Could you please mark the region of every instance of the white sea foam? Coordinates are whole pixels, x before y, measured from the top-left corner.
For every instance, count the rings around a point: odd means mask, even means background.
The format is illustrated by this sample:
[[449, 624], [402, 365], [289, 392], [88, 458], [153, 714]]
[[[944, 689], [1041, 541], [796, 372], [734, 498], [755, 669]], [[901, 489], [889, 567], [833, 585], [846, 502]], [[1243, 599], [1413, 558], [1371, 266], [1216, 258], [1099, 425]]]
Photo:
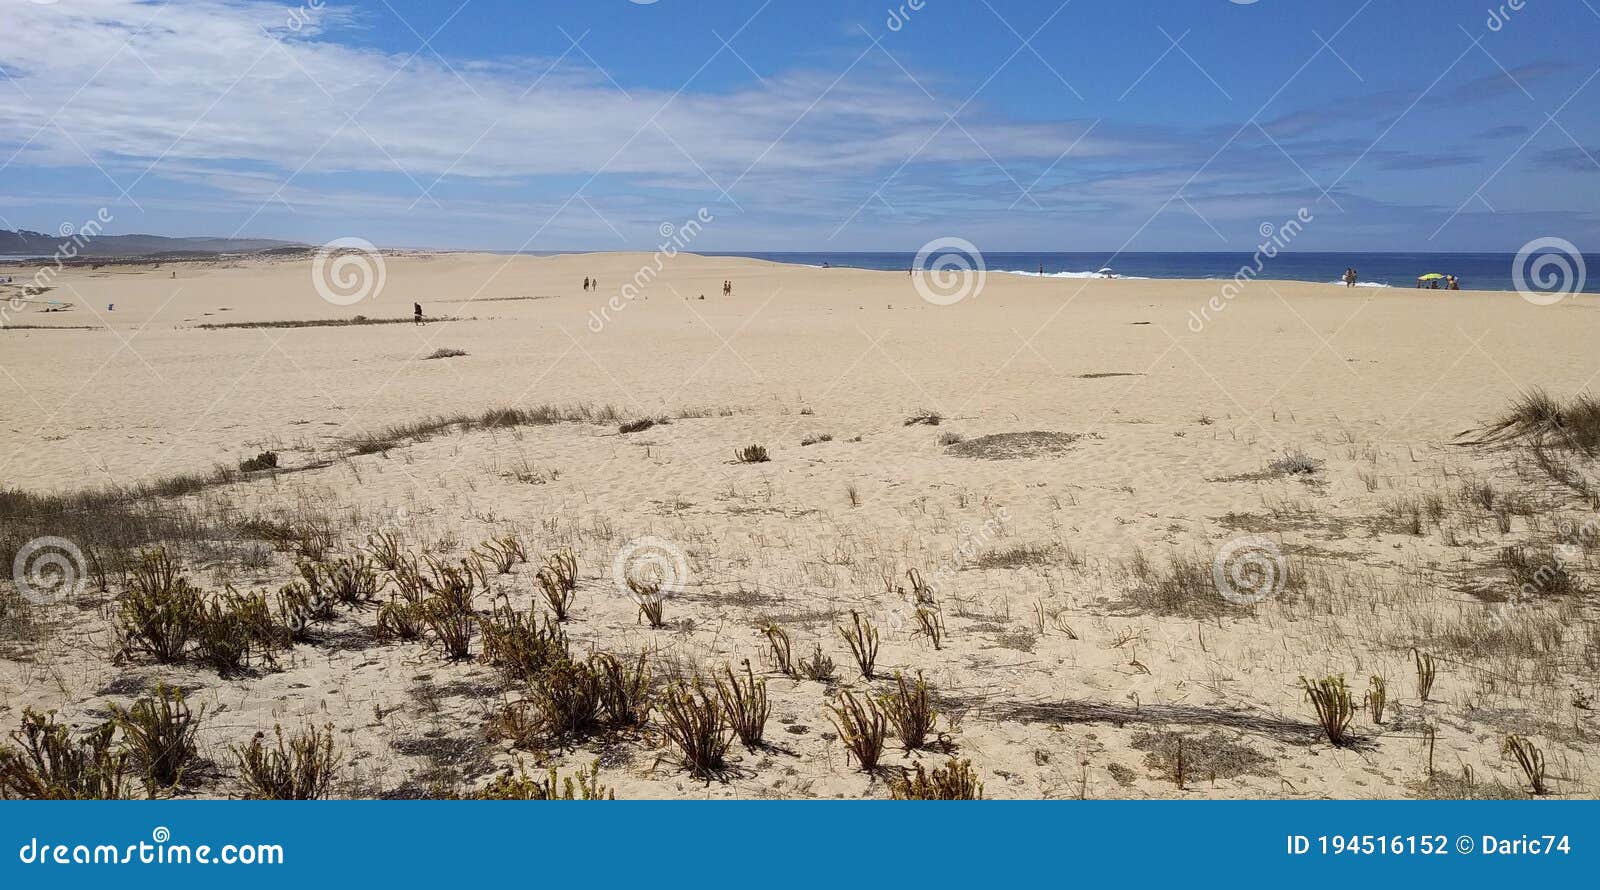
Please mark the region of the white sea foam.
[[1145, 276], [1131, 276], [1114, 273], [1107, 276], [1095, 271], [1068, 271], [1040, 273], [1036, 271], [1014, 270], [992, 270], [1004, 274], [1011, 274], [1037, 277], [1075, 279], [1109, 278], [1123, 280], [1150, 280]]
[[[1382, 288], [1389, 288], [1393, 286], [1389, 284], [1377, 282], [1365, 282], [1357, 281], [1355, 287]], [[1329, 284], [1344, 286], [1343, 280], [1331, 282]]]

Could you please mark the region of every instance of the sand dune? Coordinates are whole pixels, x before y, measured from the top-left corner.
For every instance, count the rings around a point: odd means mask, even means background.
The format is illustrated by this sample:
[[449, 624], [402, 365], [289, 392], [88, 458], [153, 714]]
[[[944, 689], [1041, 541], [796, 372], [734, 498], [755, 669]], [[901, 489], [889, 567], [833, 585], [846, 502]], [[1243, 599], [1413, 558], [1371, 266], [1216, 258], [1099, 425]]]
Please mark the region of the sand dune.
[[[1528, 387], [1568, 397], [1592, 387], [1586, 362], [1600, 298], [1578, 295], [1544, 308], [1507, 293], [1407, 291], [1259, 281], [1209, 313], [1220, 282], [1055, 279], [989, 274], [980, 292], [947, 307], [923, 300], [908, 275], [679, 255], [658, 272], [648, 254], [535, 257], [386, 255], [382, 290], [346, 307], [325, 300], [305, 259], [65, 271], [54, 284], [74, 312], [13, 314], [13, 325], [95, 325], [97, 330], [0, 330], [0, 479], [31, 492], [65, 492], [210, 471], [273, 450], [280, 470], [213, 486], [180, 502], [211, 521], [255, 515], [327, 518], [347, 555], [379, 527], [398, 531], [413, 550], [457, 559], [490, 535], [518, 535], [534, 560], [490, 581], [520, 609], [535, 603], [537, 561], [569, 547], [580, 567], [570, 638], [581, 651], [646, 652], [659, 678], [712, 673], [749, 658], [773, 700], [767, 747], [730, 749], [731, 768], [716, 781], [690, 776], [657, 731], [518, 748], [486, 731], [498, 710], [525, 693], [482, 659], [447, 663], [428, 643], [374, 641], [375, 609], [351, 609], [269, 669], [225, 679], [198, 665], [115, 664], [103, 609], [40, 605], [0, 649], [0, 722], [11, 726], [27, 705], [83, 722], [159, 679], [181, 683], [204, 712], [201, 745], [217, 763], [187, 794], [233, 794], [230, 746], [278, 723], [331, 722], [342, 755], [336, 794], [359, 796], [469, 790], [518, 759], [570, 769], [595, 759], [619, 797], [883, 796], [886, 785], [849, 762], [827, 706], [840, 689], [889, 691], [894, 672], [922, 672], [934, 692], [947, 749], [974, 764], [990, 797], [1390, 797], [1516, 793], [1525, 778], [1500, 750], [1507, 734], [1527, 735], [1545, 752], [1558, 794], [1592, 797], [1596, 627], [1591, 596], [1542, 597], [1507, 614], [1499, 605], [1516, 590], [1497, 560], [1513, 544], [1549, 552], [1594, 516], [1594, 506], [1532, 467], [1526, 447], [1460, 445]], [[1257, 605], [1185, 601], [1168, 564], [1200, 567], [1204, 587], [1219, 552], [1241, 537], [1268, 540], [1294, 578]], [[690, 571], [660, 630], [646, 627], [611, 573], [619, 549], [648, 534], [684, 552]], [[294, 576], [292, 557], [236, 534], [175, 549], [203, 588], [276, 589]], [[1320, 735], [1299, 679], [1343, 674], [1360, 705], [1374, 674], [1388, 680], [1386, 722], [1355, 714], [1356, 745], [1335, 749]], [[587, 406], [589, 420], [483, 429], [452, 427], [364, 455], [354, 445], [400, 423], [535, 405]], [[784, 626], [801, 656], [820, 646], [839, 667], [832, 685], [776, 674], [761, 626]], [[836, 629], [856, 609], [880, 628], [879, 681], [863, 681]], [[937, 649], [916, 624], [907, 571], [933, 579], [945, 633]], [[413, 302], [449, 322], [289, 328], [200, 325], [410, 316]], [[1416, 692], [1413, 647], [1439, 660], [1429, 702]], [[1594, 536], [1580, 536], [1566, 570], [1593, 583]], [[904, 753], [891, 742], [885, 766], [945, 762], [943, 752]], [[1501, 493], [1500, 512], [1463, 494], [1484, 483]], [[769, 462], [736, 463], [735, 449], [763, 444]], [[651, 281], [636, 300], [618, 294], [645, 267]], [[620, 421], [648, 417], [671, 422], [622, 435]], [[52, 533], [17, 521], [0, 539]], [[1182, 735], [1187, 759], [1180, 788], [1173, 757]]]

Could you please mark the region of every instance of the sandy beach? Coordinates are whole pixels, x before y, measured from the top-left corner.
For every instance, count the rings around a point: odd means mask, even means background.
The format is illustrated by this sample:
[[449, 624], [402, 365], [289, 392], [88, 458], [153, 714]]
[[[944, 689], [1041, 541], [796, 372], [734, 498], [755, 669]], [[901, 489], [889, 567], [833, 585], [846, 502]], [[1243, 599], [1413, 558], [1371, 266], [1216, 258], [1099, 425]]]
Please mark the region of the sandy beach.
[[[296, 577], [295, 554], [242, 531], [252, 518], [330, 528], [330, 559], [358, 555], [380, 529], [397, 535], [410, 553], [460, 561], [487, 539], [515, 536], [529, 556], [479, 590], [474, 606], [545, 613], [534, 574], [548, 556], [570, 550], [578, 569], [567, 633], [573, 652], [644, 656], [658, 685], [750, 667], [772, 702], [763, 746], [732, 745], [717, 776], [685, 770], [658, 724], [564, 740], [510, 738], [500, 729], [527, 693], [471, 643], [471, 659], [447, 660], [433, 641], [380, 639], [377, 603], [340, 609], [306, 640], [229, 677], [197, 664], [115, 656], [116, 579], [48, 604], [19, 602], [0, 642], [0, 723], [11, 728], [30, 707], [85, 726], [164, 681], [186, 689], [207, 761], [182, 794], [206, 797], [236, 794], [230, 748], [278, 725], [332, 724], [339, 759], [334, 796], [427, 796], [470, 792], [517, 765], [568, 772], [595, 761], [617, 797], [887, 797], [886, 782], [849, 758], [832, 710], [842, 695], [888, 694], [920, 672], [938, 709], [934, 743], [909, 753], [891, 738], [883, 769], [969, 759], [990, 798], [1399, 798], [1525, 795], [1526, 778], [1503, 748], [1513, 734], [1541, 748], [1556, 794], [1595, 796], [1596, 669], [1594, 503], [1539, 470], [1525, 442], [1471, 443], [1523, 393], [1540, 387], [1562, 401], [1594, 388], [1589, 358], [1600, 297], [1583, 293], [1540, 307], [1514, 293], [1422, 291], [1259, 281], [1217, 304], [1222, 281], [1043, 279], [993, 272], [952, 306], [926, 301], [908, 274], [681, 255], [661, 263], [641, 252], [559, 256], [389, 253], [363, 299], [345, 306], [327, 301], [308, 257], [65, 269], [52, 284], [71, 312], [16, 311], [0, 334], [0, 487], [46, 496], [228, 471], [192, 491], [150, 503], [196, 517], [198, 532], [168, 547], [202, 590], [276, 591]], [[644, 621], [614, 567], [642, 537], [687, 560], [658, 629]], [[1522, 598], [1505, 567], [1507, 549], [1563, 554], [1578, 591]], [[1343, 676], [1353, 697], [1350, 744], [1329, 744], [1300, 678]], [[1212, 580], [1231, 544], [1250, 550], [1272, 578], [1256, 602], [1221, 598]], [[837, 667], [832, 682], [784, 675], [767, 628], [783, 629], [799, 657], [820, 649]], [[394, 427], [538, 405], [560, 407], [560, 422]], [[840, 631], [856, 612], [880, 634], [875, 679], [864, 679]], [[6, 557], [50, 523], [11, 516]], [[349, 320], [357, 316], [402, 323], [289, 327], [255, 323]], [[272, 451], [277, 468], [240, 475], [241, 461]], [[1424, 702], [1417, 667], [1426, 656], [1438, 672]], [[741, 463], [735, 452], [754, 444], [771, 459]], [[1373, 677], [1386, 692], [1380, 722], [1372, 712]], [[942, 622], [938, 638], [924, 629], [918, 607]], [[636, 300], [620, 294], [646, 268]]]

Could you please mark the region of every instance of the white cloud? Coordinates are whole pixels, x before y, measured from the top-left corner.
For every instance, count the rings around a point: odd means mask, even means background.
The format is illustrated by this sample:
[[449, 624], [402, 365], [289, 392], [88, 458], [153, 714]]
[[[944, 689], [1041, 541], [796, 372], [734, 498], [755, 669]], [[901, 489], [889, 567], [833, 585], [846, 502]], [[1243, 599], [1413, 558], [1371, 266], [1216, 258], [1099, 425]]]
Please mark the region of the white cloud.
[[[237, 0], [205, 0], [161, 5], [135, 0], [74, 0], [53, 5], [7, 3], [0, 61], [15, 84], [0, 84], [0, 132], [15, 165], [82, 165], [85, 152], [109, 169], [140, 174], [154, 162], [153, 177], [193, 175], [195, 168], [270, 170], [280, 180], [290, 172], [403, 174], [426, 186], [439, 176], [482, 178], [606, 173], [673, 177], [704, 187], [707, 173], [725, 184], [753, 169], [764, 174], [833, 171], [866, 175], [897, 166], [915, 152], [922, 161], [1053, 158], [1079, 134], [1076, 126], [981, 121], [970, 107], [961, 120], [974, 139], [952, 125], [927, 141], [958, 102], [934, 102], [887, 61], [870, 57], [837, 84], [833, 73], [794, 72], [721, 95], [616, 85], [574, 51], [558, 66], [548, 59], [444, 61], [425, 49], [408, 56], [334, 42], [359, 28], [359, 19], [334, 7], [311, 11], [298, 31], [288, 26], [295, 7]], [[1105, 155], [1117, 146], [1092, 136], [1076, 148], [1075, 157]], [[256, 183], [229, 175], [212, 180], [223, 188]]]

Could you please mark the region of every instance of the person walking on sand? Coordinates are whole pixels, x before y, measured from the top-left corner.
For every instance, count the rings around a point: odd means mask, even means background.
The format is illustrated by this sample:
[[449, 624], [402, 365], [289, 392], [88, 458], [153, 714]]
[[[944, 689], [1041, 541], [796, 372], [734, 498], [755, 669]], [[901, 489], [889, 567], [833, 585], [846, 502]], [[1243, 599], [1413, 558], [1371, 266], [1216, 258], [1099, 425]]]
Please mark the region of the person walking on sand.
[[422, 308], [419, 302], [414, 302], [414, 324], [424, 324], [424, 317]]
[[590, 290], [590, 286], [591, 282], [589, 277], [585, 277], [583, 281], [583, 289], [586, 293]]

